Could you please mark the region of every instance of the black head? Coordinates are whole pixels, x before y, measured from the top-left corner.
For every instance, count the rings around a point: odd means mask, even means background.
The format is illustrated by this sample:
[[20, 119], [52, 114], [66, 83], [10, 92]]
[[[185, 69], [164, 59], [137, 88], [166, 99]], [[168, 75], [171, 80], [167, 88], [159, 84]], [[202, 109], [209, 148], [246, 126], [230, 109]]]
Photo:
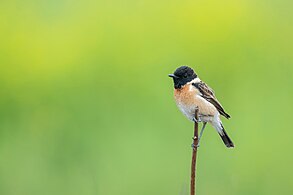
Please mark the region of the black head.
[[197, 76], [196, 74], [193, 70], [193, 69], [187, 66], [181, 66], [175, 70], [174, 74], [169, 74], [169, 77], [172, 77], [174, 82], [174, 88], [177, 89], [181, 88], [183, 86], [187, 83], [198, 77]]

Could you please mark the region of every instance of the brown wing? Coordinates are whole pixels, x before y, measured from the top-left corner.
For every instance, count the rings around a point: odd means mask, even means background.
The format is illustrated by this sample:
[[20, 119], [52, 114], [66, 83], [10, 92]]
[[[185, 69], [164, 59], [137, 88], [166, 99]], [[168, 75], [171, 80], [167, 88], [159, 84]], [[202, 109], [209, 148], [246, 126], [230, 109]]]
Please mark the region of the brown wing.
[[230, 118], [230, 115], [225, 112], [224, 109], [216, 98], [214, 93], [212, 89], [206, 84], [204, 82], [200, 81], [199, 83], [192, 83], [192, 85], [196, 87], [200, 92], [202, 97], [208, 101], [215, 106], [219, 113], [228, 119]]

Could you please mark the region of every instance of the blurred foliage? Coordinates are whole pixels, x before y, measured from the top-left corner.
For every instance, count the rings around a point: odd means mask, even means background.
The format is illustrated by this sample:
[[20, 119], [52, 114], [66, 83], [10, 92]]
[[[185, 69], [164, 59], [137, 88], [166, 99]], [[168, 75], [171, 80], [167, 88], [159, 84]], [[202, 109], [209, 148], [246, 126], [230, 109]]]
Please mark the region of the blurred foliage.
[[198, 158], [198, 194], [253, 195], [293, 194], [292, 145], [293, 128], [289, 125], [293, 94], [293, 24], [292, 1], [280, 0], [237, 1], [227, 0], [180, 0], [164, 1], [144, 0], [111, 1], [26, 0], [0, 1], [0, 195], [49, 195], [53, 194], [88, 195], [92, 194], [105, 195], [140, 195], [188, 194], [191, 153], [192, 124], [176, 108], [173, 98], [173, 83], [166, 75], [180, 65], [188, 64], [215, 90], [218, 98], [232, 118], [228, 121], [223, 119], [225, 127], [236, 145], [236, 149], [227, 149], [213, 129], [209, 126], [202, 140]]

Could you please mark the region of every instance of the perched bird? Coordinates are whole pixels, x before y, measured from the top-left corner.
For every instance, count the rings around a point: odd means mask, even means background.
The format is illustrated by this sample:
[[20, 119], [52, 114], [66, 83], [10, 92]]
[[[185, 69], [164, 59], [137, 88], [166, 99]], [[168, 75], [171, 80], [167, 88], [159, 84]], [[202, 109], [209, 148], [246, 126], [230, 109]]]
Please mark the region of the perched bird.
[[[220, 119], [220, 115], [222, 115], [229, 120], [230, 115], [225, 112], [224, 109], [216, 98], [213, 91], [208, 85], [201, 81], [193, 69], [187, 66], [181, 66], [175, 70], [174, 74], [169, 74], [169, 77], [172, 77], [174, 82], [174, 95], [176, 103], [181, 112], [190, 120], [196, 122], [203, 122], [203, 126], [199, 138], [199, 142], [205, 127], [207, 123], [211, 124], [216, 130], [221, 137], [223, 141], [228, 148], [235, 146], [227, 134]], [[195, 119], [195, 110], [198, 109], [198, 120]]]

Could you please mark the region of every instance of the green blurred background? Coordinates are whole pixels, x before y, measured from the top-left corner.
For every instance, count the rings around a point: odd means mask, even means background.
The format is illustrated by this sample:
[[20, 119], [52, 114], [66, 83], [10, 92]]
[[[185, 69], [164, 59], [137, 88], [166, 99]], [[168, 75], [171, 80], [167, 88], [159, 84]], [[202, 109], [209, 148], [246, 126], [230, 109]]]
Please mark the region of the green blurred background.
[[168, 194], [187, 195], [189, 190], [192, 133], [193, 124], [180, 113], [173, 100], [173, 82], [166, 76], [181, 65], [189, 65], [216, 91], [216, 95], [232, 118], [228, 121], [223, 119], [225, 127], [236, 145], [236, 149], [227, 149], [215, 131], [209, 126], [204, 135], [198, 155], [198, 194], [237, 195], [254, 194], [258, 195], [293, 194], [292, 145], [293, 134], [291, 120], [293, 92], [293, 3], [289, 0], [221, 0], [161, 0], [90, 1], [46, 0], [8, 1], [0, 1], [0, 195], [93, 195], [164, 195]]

